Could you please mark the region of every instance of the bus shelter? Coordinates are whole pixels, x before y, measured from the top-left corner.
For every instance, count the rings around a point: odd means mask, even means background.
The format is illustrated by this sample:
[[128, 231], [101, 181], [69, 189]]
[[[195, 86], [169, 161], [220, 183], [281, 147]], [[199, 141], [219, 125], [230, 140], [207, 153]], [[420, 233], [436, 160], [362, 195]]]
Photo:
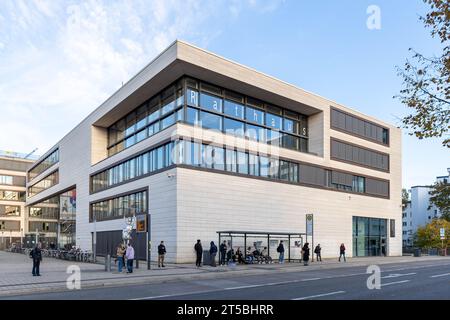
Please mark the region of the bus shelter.
[[[258, 249], [257, 244], [261, 242], [266, 242], [267, 252], [268, 255], [277, 254], [276, 248], [281, 240], [283, 240], [285, 247], [285, 252], [288, 256], [284, 259], [289, 262], [298, 260], [299, 262], [301, 259], [300, 251], [303, 245], [303, 239], [306, 238], [306, 233], [296, 232], [275, 232], [253, 231], [217, 231], [219, 243], [219, 245], [225, 240], [229, 240], [229, 245], [234, 249], [237, 240], [242, 243], [244, 248], [243, 252], [246, 258], [247, 248]], [[296, 254], [291, 254], [293, 249], [298, 249]], [[256, 239], [261, 241], [252, 241]]]

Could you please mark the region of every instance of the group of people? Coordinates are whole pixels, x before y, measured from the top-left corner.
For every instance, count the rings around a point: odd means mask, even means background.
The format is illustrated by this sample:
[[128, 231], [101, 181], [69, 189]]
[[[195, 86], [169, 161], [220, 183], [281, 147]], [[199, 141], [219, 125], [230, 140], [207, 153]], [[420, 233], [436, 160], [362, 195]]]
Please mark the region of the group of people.
[[135, 251], [131, 243], [129, 243], [126, 247], [124, 243], [122, 243], [118, 245], [116, 252], [116, 259], [118, 263], [118, 273], [122, 273], [126, 262], [126, 267], [127, 273], [132, 273], [133, 271], [133, 262], [135, 258]]
[[[247, 248], [245, 257], [239, 246], [235, 252], [232, 247], [228, 248], [226, 239], [218, 248], [212, 240], [210, 243], [210, 247], [209, 251], [211, 266], [216, 267], [216, 256], [219, 251], [219, 260], [220, 266], [238, 263], [242, 264], [265, 263], [273, 263], [273, 259], [269, 256], [267, 246], [260, 251], [256, 246], [253, 251], [251, 246]], [[130, 242], [126, 247], [124, 243], [118, 245], [116, 252], [116, 260], [118, 263], [118, 272], [122, 274], [125, 264], [127, 273], [133, 273], [133, 262], [135, 258], [135, 251]], [[42, 260], [41, 244], [39, 242], [30, 253], [30, 256], [33, 260], [33, 267], [32, 272], [33, 276], [40, 276], [40, 264]], [[164, 241], [161, 241], [158, 247], [158, 268], [165, 268], [164, 262], [166, 253], [167, 253]], [[197, 240], [194, 249], [196, 253], [196, 267], [202, 267], [203, 248], [200, 240]], [[301, 249], [301, 258], [305, 266], [309, 264], [310, 252], [309, 243], [307, 241]], [[278, 261], [280, 264], [284, 263], [284, 256], [285, 250], [283, 241], [280, 242], [276, 250], [279, 255]], [[340, 253], [339, 258], [339, 263], [343, 257], [345, 263], [346, 259], [345, 253], [346, 249], [342, 242], [339, 249]], [[321, 247], [319, 243], [314, 250], [318, 261], [322, 261], [321, 256]]]

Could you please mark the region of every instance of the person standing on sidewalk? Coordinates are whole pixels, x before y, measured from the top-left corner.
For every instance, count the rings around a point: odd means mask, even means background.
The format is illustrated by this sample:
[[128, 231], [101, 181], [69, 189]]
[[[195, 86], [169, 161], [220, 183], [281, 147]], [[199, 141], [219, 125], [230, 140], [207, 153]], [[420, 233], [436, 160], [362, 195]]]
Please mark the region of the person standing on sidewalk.
[[345, 258], [344, 259], [344, 262], [346, 262], [345, 251], [346, 249], [344, 243], [341, 243], [340, 247], [340, 251], [339, 262], [341, 261], [341, 257]]
[[216, 267], [216, 260], [215, 262], [216, 255], [218, 250], [216, 245], [215, 245], [213, 241], [210, 242], [210, 247], [209, 254], [210, 252], [211, 265], [212, 267]]
[[220, 243], [220, 259], [219, 264], [221, 265], [225, 265], [226, 261], [227, 246], [226, 241], [225, 239], [221, 245]]
[[158, 266], [159, 268], [162, 267], [164, 268], [164, 260], [166, 252], [166, 248], [164, 244], [164, 241], [161, 241], [160, 245], [158, 247]]
[[318, 261], [322, 261], [321, 258], [321, 248], [320, 244], [318, 244], [315, 249], [314, 252], [315, 253], [317, 258], [315, 259]]
[[284, 263], [284, 254], [285, 250], [284, 247], [283, 242], [281, 239], [279, 246], [277, 247], [277, 251], [279, 254], [279, 262], [280, 264]]
[[40, 273], [40, 264], [42, 260], [41, 243], [38, 243], [35, 247], [30, 253], [30, 258], [34, 259], [33, 260], [32, 276], [41, 276]]
[[118, 265], [118, 272], [121, 273], [124, 266], [124, 255], [126, 251], [125, 247], [123, 243], [122, 243], [118, 245], [116, 253], [117, 257]]
[[198, 238], [196, 245], [195, 243], [194, 249], [196, 253], [196, 265], [197, 267], [201, 267], [201, 263], [202, 259], [203, 249], [201, 244], [201, 240], [199, 239]]
[[134, 249], [131, 244], [130, 242], [126, 250], [127, 266], [127, 273], [132, 273], [133, 271], [133, 262], [135, 257], [135, 253]]
[[310, 243], [306, 242], [302, 249], [303, 255], [303, 261], [305, 266], [307, 266], [309, 264], [309, 260], [310, 252], [309, 244]]

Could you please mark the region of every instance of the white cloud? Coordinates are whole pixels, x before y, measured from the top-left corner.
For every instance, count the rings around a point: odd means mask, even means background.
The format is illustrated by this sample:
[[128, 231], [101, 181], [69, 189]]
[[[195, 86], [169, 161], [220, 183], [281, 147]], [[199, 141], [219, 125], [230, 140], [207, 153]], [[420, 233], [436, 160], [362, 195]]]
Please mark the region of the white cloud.
[[[45, 0], [1, 0], [0, 6], [0, 115], [2, 122], [0, 129], [0, 148], [26, 152], [39, 146], [39, 153], [43, 153], [128, 80], [155, 56], [177, 38], [187, 40], [204, 47], [227, 26], [222, 16], [229, 4], [226, 0], [211, 1], [141, 0], [112, 2], [105, 0], [70, 1], [69, 5], [61, 1]], [[259, 10], [259, 4], [249, 1], [245, 7]], [[234, 16], [245, 9], [238, 5]]]

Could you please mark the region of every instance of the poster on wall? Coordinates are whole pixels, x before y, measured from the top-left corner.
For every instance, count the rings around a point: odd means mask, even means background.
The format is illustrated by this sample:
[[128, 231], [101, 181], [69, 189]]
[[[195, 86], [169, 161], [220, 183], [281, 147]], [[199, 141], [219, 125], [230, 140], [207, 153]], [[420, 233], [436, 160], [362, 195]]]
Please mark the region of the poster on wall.
[[69, 191], [64, 193], [60, 195], [60, 214], [61, 218], [66, 218], [70, 219], [76, 212], [76, 190], [71, 190]]

